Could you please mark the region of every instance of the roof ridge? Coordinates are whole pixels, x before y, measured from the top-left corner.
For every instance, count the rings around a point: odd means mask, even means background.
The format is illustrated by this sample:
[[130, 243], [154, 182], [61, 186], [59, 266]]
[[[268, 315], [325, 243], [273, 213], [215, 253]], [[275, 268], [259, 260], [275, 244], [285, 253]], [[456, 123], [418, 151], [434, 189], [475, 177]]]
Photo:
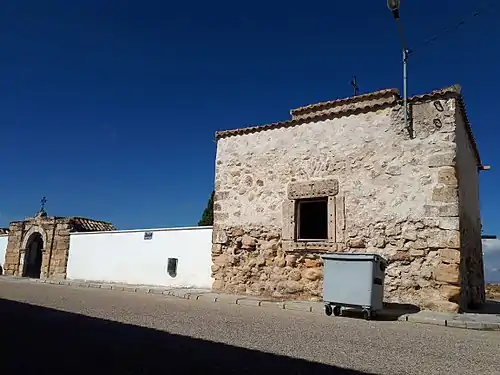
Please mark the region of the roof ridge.
[[364, 94], [348, 97], [315, 103], [299, 107], [291, 110], [290, 113], [292, 116], [300, 114], [314, 110], [330, 108], [333, 106], [343, 105], [344, 104], [355, 103], [372, 99], [393, 96], [399, 97], [399, 91], [393, 87], [388, 89], [384, 89]]
[[73, 216], [69, 217], [70, 220], [76, 219], [85, 220], [96, 222], [110, 224], [112, 224], [112, 222], [108, 221], [93, 219], [85, 217]]

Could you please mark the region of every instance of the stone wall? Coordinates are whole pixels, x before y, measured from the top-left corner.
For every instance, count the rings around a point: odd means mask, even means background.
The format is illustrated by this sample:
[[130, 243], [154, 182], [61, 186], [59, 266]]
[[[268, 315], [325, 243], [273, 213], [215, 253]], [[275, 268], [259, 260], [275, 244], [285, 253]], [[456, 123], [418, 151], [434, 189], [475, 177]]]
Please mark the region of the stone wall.
[[322, 262], [318, 254], [285, 252], [282, 247], [281, 229], [277, 227], [228, 227], [223, 231], [228, 238], [218, 241], [223, 243], [213, 244], [212, 252], [213, 258], [212, 272], [215, 279], [212, 289], [219, 290], [224, 290], [231, 293], [240, 293], [254, 295], [266, 295], [279, 298], [288, 296], [313, 300], [321, 300], [322, 282]]
[[32, 235], [38, 233], [42, 236], [43, 244], [41, 278], [56, 278], [64, 279], [66, 276], [66, 270], [69, 248], [69, 238], [70, 228], [69, 219], [42, 216], [28, 219], [23, 221], [11, 222], [9, 229], [9, 236], [5, 258], [4, 268], [4, 274], [8, 275], [23, 276], [24, 259], [29, 240]]
[[464, 122], [464, 117], [463, 108], [459, 107], [456, 113], [457, 130], [456, 132], [457, 154], [456, 167], [457, 165], [457, 178], [453, 182], [459, 186], [459, 193], [460, 209], [459, 214], [461, 238], [461, 251], [460, 274], [462, 295], [461, 305], [471, 307], [485, 302], [485, 286], [483, 257], [481, 235], [481, 225], [479, 195], [479, 182], [478, 161], [466, 132], [466, 128]]
[[[389, 260], [386, 284], [386, 300], [394, 302], [411, 303], [435, 310], [456, 311], [460, 300], [460, 232], [458, 191], [455, 172], [456, 148], [455, 142], [457, 98], [414, 101], [412, 107], [415, 138], [410, 139], [402, 121], [402, 108], [396, 104], [379, 107], [372, 111], [336, 117], [220, 138], [217, 146], [213, 241], [213, 289], [233, 292], [273, 296], [283, 298], [320, 299], [322, 292], [322, 274], [321, 253], [335, 251], [376, 252]], [[328, 196], [329, 238], [322, 242], [298, 242], [294, 230], [296, 217], [294, 189], [297, 185], [309, 190], [307, 194]]]

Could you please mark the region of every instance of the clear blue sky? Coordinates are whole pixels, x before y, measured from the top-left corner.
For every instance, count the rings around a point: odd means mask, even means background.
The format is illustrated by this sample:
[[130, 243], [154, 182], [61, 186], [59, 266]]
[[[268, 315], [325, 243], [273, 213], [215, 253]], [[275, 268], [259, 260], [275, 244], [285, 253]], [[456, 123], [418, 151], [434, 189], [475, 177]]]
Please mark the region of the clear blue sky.
[[[48, 214], [62, 216], [82, 216], [111, 221], [120, 229], [196, 225], [212, 189], [215, 151], [214, 134], [216, 130], [240, 127], [287, 119], [292, 107], [351, 95], [350, 79], [355, 73], [362, 93], [401, 85], [400, 47], [395, 24], [383, 0], [285, 2], [255, 1], [249, 2], [209, 1], [197, 2], [106, 0], [41, 1], [37, 0], [5, 0], [0, 13], [0, 109], [2, 170], [0, 188], [0, 227], [33, 214], [38, 210], [40, 198], [46, 194]], [[469, 17], [474, 10], [481, 12], [484, 1], [464, 1], [403, 0], [402, 16], [409, 45], [416, 50], [410, 61], [410, 94], [417, 94], [457, 83], [462, 84], [470, 118], [483, 160], [494, 168], [480, 177], [483, 222], [486, 233], [500, 234], [497, 193], [500, 167], [498, 108], [500, 26], [498, 22], [499, 12], [488, 11], [475, 18]], [[462, 29], [444, 35], [442, 29], [463, 20], [468, 20]], [[436, 34], [440, 36], [433, 44], [419, 50], [419, 44]]]

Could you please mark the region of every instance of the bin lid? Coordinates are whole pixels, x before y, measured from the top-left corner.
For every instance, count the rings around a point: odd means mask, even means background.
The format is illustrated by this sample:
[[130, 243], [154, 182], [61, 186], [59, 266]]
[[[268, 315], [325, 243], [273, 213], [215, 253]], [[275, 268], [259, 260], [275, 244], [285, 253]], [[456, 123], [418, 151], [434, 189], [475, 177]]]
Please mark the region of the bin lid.
[[331, 260], [354, 261], [380, 261], [386, 263], [388, 262], [378, 254], [370, 253], [329, 253], [321, 256], [324, 260]]

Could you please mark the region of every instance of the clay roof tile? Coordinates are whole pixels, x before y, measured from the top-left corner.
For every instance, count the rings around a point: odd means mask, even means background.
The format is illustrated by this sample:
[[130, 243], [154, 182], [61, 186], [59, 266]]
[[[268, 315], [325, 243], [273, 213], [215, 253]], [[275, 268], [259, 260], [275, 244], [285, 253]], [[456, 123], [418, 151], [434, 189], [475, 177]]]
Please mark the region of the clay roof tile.
[[112, 223], [101, 221], [86, 218], [78, 217], [71, 217], [70, 221], [72, 228], [71, 232], [86, 232], [107, 231], [111, 231], [116, 230]]

